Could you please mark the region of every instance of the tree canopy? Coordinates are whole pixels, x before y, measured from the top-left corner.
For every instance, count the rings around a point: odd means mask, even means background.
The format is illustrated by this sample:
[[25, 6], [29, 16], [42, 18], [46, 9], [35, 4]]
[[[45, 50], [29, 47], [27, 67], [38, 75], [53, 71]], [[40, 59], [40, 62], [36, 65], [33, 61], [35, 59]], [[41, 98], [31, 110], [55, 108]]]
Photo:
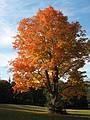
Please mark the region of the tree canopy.
[[37, 14], [34, 16], [30, 18], [25, 18], [21, 20], [18, 27], [18, 31], [17, 35], [13, 44], [13, 46], [18, 52], [18, 56], [15, 60], [11, 62], [14, 79], [16, 81], [16, 85], [14, 85], [18, 88], [24, 84], [27, 86], [32, 86], [36, 88], [36, 87], [45, 86], [45, 83], [47, 83], [47, 80], [45, 74], [45, 70], [47, 70], [50, 78], [51, 83], [52, 82], [52, 78], [54, 71], [55, 66], [59, 67], [58, 68], [58, 73], [60, 78], [61, 77], [73, 70], [78, 69], [84, 66], [86, 60], [88, 60], [89, 56], [87, 52], [87, 40], [85, 36], [85, 30], [83, 30], [79, 23], [80, 22], [74, 22], [70, 23], [67, 16], [64, 16], [62, 12], [54, 9], [53, 7], [49, 6], [49, 7], [42, 10], [39, 10]]

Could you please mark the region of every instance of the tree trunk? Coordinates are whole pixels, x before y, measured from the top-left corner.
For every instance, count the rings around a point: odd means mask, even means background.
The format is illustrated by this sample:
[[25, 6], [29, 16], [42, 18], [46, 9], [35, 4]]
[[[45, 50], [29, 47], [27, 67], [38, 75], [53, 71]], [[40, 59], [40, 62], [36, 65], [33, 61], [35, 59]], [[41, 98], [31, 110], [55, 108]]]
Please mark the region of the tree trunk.
[[49, 91], [52, 96], [51, 99], [49, 107], [50, 111], [55, 112], [57, 112], [62, 113], [63, 107], [63, 102], [62, 98], [59, 94], [58, 87], [58, 70], [57, 66], [55, 66], [54, 71], [52, 75], [53, 75], [53, 84], [51, 85], [49, 78], [48, 72], [46, 71], [47, 85]]

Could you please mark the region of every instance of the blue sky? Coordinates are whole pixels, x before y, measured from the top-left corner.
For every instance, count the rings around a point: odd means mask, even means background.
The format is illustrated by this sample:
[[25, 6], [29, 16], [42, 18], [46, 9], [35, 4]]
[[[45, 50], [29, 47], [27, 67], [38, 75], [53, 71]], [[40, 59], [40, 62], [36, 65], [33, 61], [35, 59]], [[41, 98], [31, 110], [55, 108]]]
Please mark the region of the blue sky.
[[[87, 37], [90, 38], [90, 0], [0, 0], [0, 78], [3, 79], [8, 79], [11, 74], [7, 72], [7, 71], [9, 67], [8, 61], [15, 58], [17, 56], [16, 52], [12, 47], [13, 35], [14, 37], [17, 33], [17, 29], [18, 23], [21, 19], [26, 17], [30, 17], [36, 14], [39, 9], [43, 9], [49, 6], [50, 5], [54, 7], [56, 9], [62, 11], [64, 15], [68, 16], [69, 21], [79, 21], [81, 25], [87, 32]], [[83, 69], [87, 71], [87, 75], [90, 79], [90, 63], [87, 63]]]

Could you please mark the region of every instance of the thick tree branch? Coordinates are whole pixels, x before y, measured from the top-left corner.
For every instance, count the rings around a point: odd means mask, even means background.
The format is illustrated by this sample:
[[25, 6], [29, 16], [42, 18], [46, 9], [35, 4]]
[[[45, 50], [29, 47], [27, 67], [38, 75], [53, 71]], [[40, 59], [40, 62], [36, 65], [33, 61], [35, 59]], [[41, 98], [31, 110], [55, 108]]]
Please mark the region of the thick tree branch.
[[47, 81], [46, 85], [48, 89], [52, 94], [52, 89], [50, 83], [49, 74], [48, 76], [48, 71], [46, 69], [45, 72], [47, 80]]

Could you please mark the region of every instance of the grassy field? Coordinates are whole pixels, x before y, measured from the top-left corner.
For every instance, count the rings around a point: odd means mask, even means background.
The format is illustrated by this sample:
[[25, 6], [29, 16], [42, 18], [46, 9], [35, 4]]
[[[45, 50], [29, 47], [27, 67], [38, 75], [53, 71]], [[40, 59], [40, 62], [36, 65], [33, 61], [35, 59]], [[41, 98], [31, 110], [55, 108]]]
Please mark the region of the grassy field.
[[0, 120], [90, 120], [90, 111], [88, 110], [74, 110], [68, 109], [67, 111], [68, 115], [61, 115], [50, 113], [49, 112], [47, 108], [45, 106], [44, 108], [42, 107], [33, 106], [25, 105], [17, 105], [9, 104], [11, 105], [7, 104], [0, 104]]

